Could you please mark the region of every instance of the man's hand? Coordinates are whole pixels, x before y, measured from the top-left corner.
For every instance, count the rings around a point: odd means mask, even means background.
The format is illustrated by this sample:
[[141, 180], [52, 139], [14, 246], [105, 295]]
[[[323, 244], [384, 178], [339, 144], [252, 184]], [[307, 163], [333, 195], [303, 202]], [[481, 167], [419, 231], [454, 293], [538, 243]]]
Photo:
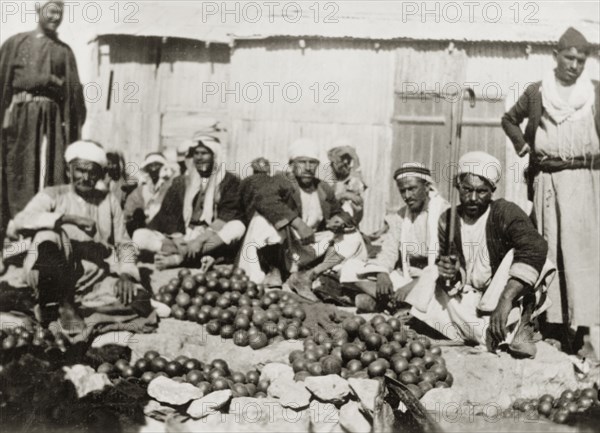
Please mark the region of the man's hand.
[[187, 242], [186, 251], [186, 258], [195, 258], [199, 254], [200, 254], [204, 245], [209, 238], [203, 234], [198, 237], [192, 240]]
[[501, 343], [506, 339], [507, 331], [506, 329], [508, 316], [513, 307], [513, 301], [525, 295], [527, 290], [529, 287], [518, 279], [510, 278], [507, 283], [499, 299], [498, 304], [490, 317], [490, 333], [492, 337], [497, 343]]
[[[351, 316], [351, 314], [337, 308], [335, 305], [320, 303], [311, 303], [310, 306], [305, 309], [306, 315], [306, 319], [302, 324], [312, 330], [321, 329], [327, 331], [331, 331], [339, 328], [339, 324], [345, 319]], [[302, 303], [306, 303], [306, 300], [290, 292], [290, 296]]]
[[376, 297], [378, 301], [382, 301], [384, 302], [389, 299], [389, 298], [393, 292], [393, 284], [388, 273], [381, 272], [377, 275], [376, 290]]
[[526, 142], [520, 152], [518, 152], [518, 156], [520, 157], [524, 157], [525, 155], [529, 154], [531, 150], [530, 146], [529, 146]]
[[292, 226], [297, 232], [300, 238], [301, 244], [306, 245], [314, 242], [314, 235], [315, 231], [310, 227], [301, 219], [297, 217], [292, 222]]
[[459, 271], [460, 267], [460, 263], [457, 257], [453, 255], [449, 256], [441, 256], [437, 264], [438, 268], [439, 277], [449, 281], [454, 282], [457, 278]]
[[91, 237], [95, 236], [96, 230], [96, 223], [91, 219], [86, 217], [75, 215], [64, 215], [59, 222], [62, 224], [71, 224], [76, 226], [87, 234]]
[[165, 255], [178, 254], [182, 254], [182, 253], [186, 247], [186, 242], [182, 240], [182, 236], [174, 236], [171, 238], [166, 238], [162, 243], [161, 247], [160, 254]]
[[129, 305], [134, 299], [137, 294], [137, 287], [135, 282], [133, 278], [126, 274], [121, 274], [118, 280], [115, 285], [115, 294], [121, 303], [125, 305]]
[[62, 87], [64, 83], [64, 80], [54, 75], [50, 75], [49, 80], [49, 84], [58, 87]]
[[505, 340], [507, 335], [506, 328], [508, 316], [512, 308], [512, 302], [505, 299], [501, 297], [495, 310], [491, 313], [490, 320], [490, 332], [495, 342], [499, 344]]

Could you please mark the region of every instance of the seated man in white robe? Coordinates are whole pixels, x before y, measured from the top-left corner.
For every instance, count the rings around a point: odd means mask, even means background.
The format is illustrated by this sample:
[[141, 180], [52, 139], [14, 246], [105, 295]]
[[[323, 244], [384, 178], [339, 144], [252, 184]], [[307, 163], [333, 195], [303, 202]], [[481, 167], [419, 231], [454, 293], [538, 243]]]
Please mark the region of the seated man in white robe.
[[[405, 300], [413, 305], [412, 315], [453, 340], [485, 345], [492, 351], [505, 346], [514, 357], [535, 357], [534, 330], [531, 319], [547, 308], [545, 290], [554, 270], [547, 260], [547, 243], [539, 234], [526, 214], [515, 204], [502, 199], [492, 200], [501, 172], [500, 161], [485, 152], [470, 152], [460, 157], [456, 185], [460, 199], [456, 217], [455, 233], [451, 236], [447, 235], [450, 218], [450, 210], [441, 216], [439, 229], [440, 253], [437, 269], [440, 275], [436, 282], [417, 283]], [[411, 298], [412, 291], [418, 291], [418, 297]]]
[[25, 280], [36, 292], [39, 298], [38, 319], [47, 323], [46, 304], [58, 303], [59, 321], [65, 330], [80, 333], [89, 325], [135, 322], [142, 328], [157, 321], [150, 303], [150, 296], [139, 283], [139, 274], [136, 264], [137, 252], [126, 231], [121, 207], [116, 197], [109, 192], [97, 190], [95, 186], [100, 179], [107, 162], [105, 151], [95, 143], [81, 140], [70, 145], [65, 152], [65, 159], [69, 169], [70, 184], [49, 187], [36, 194], [23, 210], [14, 217], [15, 230], [32, 242], [24, 261]]
[[398, 303], [404, 300], [406, 294], [421, 276], [425, 269], [434, 269], [438, 243], [437, 234], [439, 217], [450, 205], [441, 197], [434, 185], [430, 170], [420, 163], [406, 163], [394, 172], [394, 179], [405, 205], [397, 212], [386, 216], [386, 222], [390, 227], [384, 236], [380, 253], [374, 258], [367, 261], [347, 261], [341, 272], [340, 282], [356, 294], [354, 301], [359, 312], [372, 312], [385, 309], [393, 310]]

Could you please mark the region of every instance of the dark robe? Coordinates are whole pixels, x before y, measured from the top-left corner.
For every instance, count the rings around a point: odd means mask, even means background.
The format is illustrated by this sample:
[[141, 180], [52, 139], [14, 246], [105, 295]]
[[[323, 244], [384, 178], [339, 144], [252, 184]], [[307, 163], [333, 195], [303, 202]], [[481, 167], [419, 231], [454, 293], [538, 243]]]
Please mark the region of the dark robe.
[[[508, 251], [514, 248], [514, 255], [513, 264], [519, 264], [524, 265], [538, 273], [542, 271], [547, 258], [548, 248], [547, 243], [533, 225], [530, 219], [520, 207], [514, 203], [503, 199], [498, 199], [491, 202], [490, 207], [490, 213], [486, 225], [486, 238], [492, 274], [495, 274]], [[450, 211], [446, 210], [440, 217], [438, 228], [440, 251], [446, 251], [448, 240], [447, 234], [450, 220]], [[460, 224], [456, 224], [454, 237], [451, 250], [457, 254], [462, 267], [466, 268], [466, 262], [463, 252]], [[462, 214], [462, 206], [458, 206], [457, 210], [458, 214]]]
[[[21, 33], [9, 38], [0, 49], [0, 119], [2, 123], [2, 131], [0, 139], [0, 201], [2, 208], [0, 223], [0, 236], [2, 237], [9, 220], [26, 205], [39, 189], [41, 181], [40, 165], [45, 165], [44, 187], [66, 183], [66, 173], [64, 161], [64, 152], [67, 145], [79, 139], [86, 114], [83, 91], [79, 78], [74, 54], [68, 45], [55, 38], [48, 37], [39, 30], [30, 32]], [[24, 92], [41, 97], [31, 101], [12, 104], [13, 96]], [[40, 161], [44, 136], [47, 141], [45, 161]], [[61, 86], [53, 83], [52, 76], [65, 81]]]
[[[151, 230], [155, 230], [168, 235], [176, 233], [186, 233], [186, 226], [183, 215], [183, 211], [186, 185], [185, 175], [175, 177], [165, 196], [159, 211], [153, 219], [148, 225]], [[226, 172], [219, 186], [219, 194], [220, 198], [216, 206], [216, 218], [225, 222], [244, 219], [244, 214], [241, 207], [240, 188], [240, 181], [238, 177], [230, 172]], [[197, 205], [195, 211], [195, 215], [200, 215], [203, 202], [200, 194], [195, 201]]]

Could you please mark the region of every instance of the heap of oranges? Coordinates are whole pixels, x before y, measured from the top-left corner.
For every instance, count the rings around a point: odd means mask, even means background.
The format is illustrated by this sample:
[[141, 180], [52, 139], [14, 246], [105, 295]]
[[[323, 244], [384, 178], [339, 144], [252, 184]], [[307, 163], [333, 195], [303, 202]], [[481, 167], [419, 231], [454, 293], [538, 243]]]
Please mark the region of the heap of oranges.
[[170, 360], [162, 356], [157, 351], [147, 351], [143, 357], [132, 363], [124, 359], [117, 360], [114, 364], [104, 363], [98, 366], [97, 371], [106, 374], [113, 379], [120, 378], [139, 381], [144, 384], [148, 384], [157, 377], [162, 376], [169, 377], [176, 381], [189, 383], [199, 388], [205, 395], [213, 391], [231, 389], [234, 397], [266, 397], [266, 392], [269, 385], [268, 381], [260, 381], [260, 373], [256, 370], [251, 370], [246, 372], [232, 371], [226, 361], [221, 359], [215, 359], [210, 362], [202, 362], [196, 359], [182, 355]]
[[517, 399], [513, 404], [513, 409], [523, 412], [528, 420], [535, 420], [544, 417], [558, 424], [566, 424], [577, 412], [583, 412], [594, 406], [600, 405], [598, 389], [592, 388], [587, 388], [579, 390], [564, 390], [559, 397], [555, 397], [549, 394], [546, 394], [536, 399]]
[[318, 332], [304, 341], [304, 350], [293, 351], [289, 356], [289, 360], [294, 370], [296, 380], [302, 380], [306, 377], [333, 374], [338, 374], [345, 378], [355, 377], [362, 378], [378, 378], [386, 375], [401, 382], [418, 398], [433, 388], [449, 388], [453, 382], [453, 376], [446, 368], [445, 361], [440, 347], [434, 346], [428, 338], [420, 336], [413, 331], [405, 329], [400, 321], [394, 318], [387, 319], [381, 315], [376, 315], [368, 323], [363, 317], [355, 316], [344, 320], [340, 327], [334, 328], [327, 332]]
[[193, 275], [189, 269], [182, 269], [177, 277], [159, 289], [156, 300], [171, 306], [171, 316], [177, 319], [193, 321], [206, 326], [207, 333], [231, 340], [238, 346], [249, 346], [254, 349], [259, 349], [271, 343], [287, 339], [307, 338], [312, 332], [302, 324], [306, 316], [302, 306], [287, 293], [280, 290], [273, 290], [266, 292], [262, 286], [252, 283], [241, 269], [224, 268]]

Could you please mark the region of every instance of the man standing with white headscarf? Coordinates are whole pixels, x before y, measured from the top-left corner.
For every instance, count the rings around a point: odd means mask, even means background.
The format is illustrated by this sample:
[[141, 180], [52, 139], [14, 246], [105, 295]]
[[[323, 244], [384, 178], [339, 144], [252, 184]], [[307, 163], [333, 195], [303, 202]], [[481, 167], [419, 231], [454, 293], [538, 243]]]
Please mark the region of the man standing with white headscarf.
[[197, 133], [193, 138], [187, 154], [185, 174], [174, 179], [165, 196], [159, 211], [150, 223], [148, 229], [143, 228], [135, 231], [132, 238], [140, 249], [155, 253], [155, 263], [159, 269], [176, 267], [187, 261], [191, 265], [200, 265], [199, 257], [206, 255], [216, 255], [234, 260], [235, 254], [232, 247], [245, 233], [239, 188], [240, 179], [226, 170], [225, 163], [224, 150], [217, 137]]
[[325, 221], [339, 210], [339, 204], [331, 187], [316, 176], [320, 160], [319, 149], [313, 141], [306, 139], [300, 139], [291, 144], [289, 155], [291, 172], [277, 174], [256, 186], [253, 206], [255, 213], [250, 222], [239, 260], [239, 267], [245, 270], [251, 280], [257, 283], [264, 283], [265, 272], [271, 272], [272, 278], [265, 283], [272, 286], [281, 285], [281, 278], [296, 270], [299, 263], [313, 260], [325, 254], [329, 242], [334, 236], [329, 231], [324, 239], [319, 232], [325, 230]]
[[457, 221], [455, 233], [451, 236], [447, 236], [450, 212], [446, 211], [440, 218], [439, 237], [441, 254], [437, 268], [439, 275], [438, 283], [427, 286], [418, 284], [411, 290], [420, 292], [420, 301], [427, 295], [429, 302], [415, 304], [407, 297], [406, 301], [413, 306], [411, 314], [451, 339], [486, 344], [491, 351], [501, 345], [508, 344], [508, 350], [514, 357], [534, 357], [536, 353], [533, 327], [530, 320], [545, 308], [545, 284], [554, 271], [551, 264], [547, 262], [547, 244], [537, 232], [527, 215], [515, 204], [502, 199], [492, 200], [501, 171], [500, 161], [485, 152], [471, 152], [461, 156], [455, 185], [459, 192], [460, 204], [457, 208]]
[[[530, 153], [530, 197], [533, 201], [537, 228], [548, 242], [550, 258], [558, 265], [559, 274], [548, 293], [554, 304], [547, 313], [547, 323], [562, 324], [564, 330], [578, 330], [579, 341], [573, 342], [569, 331], [561, 338], [575, 351], [581, 347], [584, 334], [594, 330], [590, 343], [596, 358], [600, 358], [600, 276], [598, 270], [600, 263], [600, 83], [583, 76], [585, 63], [592, 48], [583, 35], [571, 27], [561, 36], [554, 54], [557, 66], [539, 82], [532, 84], [502, 119], [502, 125], [520, 157]], [[526, 117], [528, 121], [524, 134], [519, 126]], [[585, 355], [593, 356], [588, 345]]]
[[66, 331], [84, 332], [86, 323], [92, 324], [136, 321], [140, 330], [155, 319], [151, 314], [150, 295], [138, 284], [139, 274], [136, 264], [137, 252], [126, 232], [121, 206], [114, 195], [97, 189], [96, 185], [102, 176], [107, 163], [105, 151], [96, 143], [88, 141], [79, 141], [70, 145], [65, 152], [65, 160], [69, 168], [70, 184], [50, 187], [39, 192], [14, 219], [15, 228], [18, 233], [30, 237], [31, 245], [24, 260], [25, 275], [28, 285], [38, 291], [41, 321], [46, 321], [45, 305], [53, 301], [59, 304], [59, 320]]

